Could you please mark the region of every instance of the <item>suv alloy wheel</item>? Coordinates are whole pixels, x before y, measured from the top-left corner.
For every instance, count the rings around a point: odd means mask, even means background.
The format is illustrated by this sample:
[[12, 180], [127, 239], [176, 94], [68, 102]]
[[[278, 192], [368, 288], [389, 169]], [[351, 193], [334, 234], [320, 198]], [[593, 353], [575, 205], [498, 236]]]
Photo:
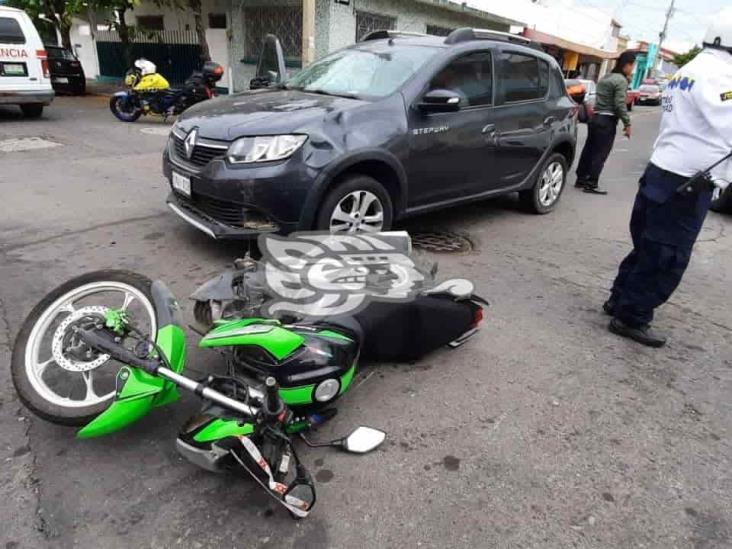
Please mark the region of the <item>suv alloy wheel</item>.
[[565, 157], [559, 153], [554, 153], [546, 160], [532, 189], [519, 192], [520, 199], [523, 205], [530, 211], [539, 214], [543, 214], [551, 212], [558, 202], [565, 186], [567, 173], [567, 163]]
[[391, 227], [393, 212], [391, 200], [387, 191], [379, 182], [369, 176], [361, 175], [351, 175], [346, 178], [332, 190], [322, 204], [317, 218], [316, 229], [336, 233], [348, 233], [388, 231]]

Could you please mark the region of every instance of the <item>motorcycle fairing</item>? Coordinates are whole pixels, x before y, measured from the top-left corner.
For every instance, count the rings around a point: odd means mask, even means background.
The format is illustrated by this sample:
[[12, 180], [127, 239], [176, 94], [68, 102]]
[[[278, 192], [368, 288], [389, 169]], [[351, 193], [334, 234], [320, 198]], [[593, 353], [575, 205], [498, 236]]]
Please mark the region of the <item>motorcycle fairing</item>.
[[[116, 379], [117, 385], [114, 402], [102, 413], [78, 432], [77, 438], [92, 438], [109, 434], [125, 427], [143, 417], [154, 407], [161, 406], [177, 400], [179, 395], [176, 387], [172, 382], [153, 376], [136, 367], [126, 366], [119, 371]], [[157, 345], [169, 361], [171, 369], [178, 373], [183, 370], [186, 352], [185, 343], [185, 334], [177, 324], [168, 324], [159, 329], [156, 340]]]

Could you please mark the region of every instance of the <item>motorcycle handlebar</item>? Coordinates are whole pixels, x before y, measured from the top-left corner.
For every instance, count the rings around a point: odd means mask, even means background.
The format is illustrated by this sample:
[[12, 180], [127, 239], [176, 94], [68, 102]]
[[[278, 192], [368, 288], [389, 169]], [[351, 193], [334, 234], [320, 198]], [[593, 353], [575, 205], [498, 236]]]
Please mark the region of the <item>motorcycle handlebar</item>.
[[276, 379], [273, 377], [267, 377], [265, 381], [266, 397], [265, 408], [270, 415], [277, 415], [282, 411], [283, 405], [279, 395], [279, 388]]
[[141, 368], [150, 374], [155, 375], [160, 365], [159, 359], [147, 359], [141, 358], [131, 351], [111, 340], [99, 334], [92, 330], [80, 329], [78, 333], [82, 340], [89, 345], [107, 354], [123, 363]]

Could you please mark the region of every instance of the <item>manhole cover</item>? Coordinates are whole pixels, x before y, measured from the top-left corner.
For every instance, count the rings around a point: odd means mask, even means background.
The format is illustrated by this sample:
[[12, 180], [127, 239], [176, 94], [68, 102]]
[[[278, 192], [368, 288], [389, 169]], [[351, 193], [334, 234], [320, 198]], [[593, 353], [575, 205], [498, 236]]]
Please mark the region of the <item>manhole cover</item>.
[[464, 253], [472, 250], [472, 244], [467, 238], [453, 233], [445, 232], [419, 232], [411, 234], [412, 245], [416, 248], [435, 253]]

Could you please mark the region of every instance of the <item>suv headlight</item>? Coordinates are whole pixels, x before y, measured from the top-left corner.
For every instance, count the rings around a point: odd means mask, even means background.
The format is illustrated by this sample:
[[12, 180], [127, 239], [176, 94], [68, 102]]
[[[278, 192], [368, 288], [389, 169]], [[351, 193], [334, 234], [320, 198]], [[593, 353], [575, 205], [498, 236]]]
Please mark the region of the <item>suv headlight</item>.
[[235, 164], [262, 162], [281, 160], [289, 157], [299, 148], [300, 148], [307, 139], [307, 135], [275, 135], [273, 136], [261, 136], [241, 138], [232, 143], [228, 150], [227, 156], [230, 163]]

